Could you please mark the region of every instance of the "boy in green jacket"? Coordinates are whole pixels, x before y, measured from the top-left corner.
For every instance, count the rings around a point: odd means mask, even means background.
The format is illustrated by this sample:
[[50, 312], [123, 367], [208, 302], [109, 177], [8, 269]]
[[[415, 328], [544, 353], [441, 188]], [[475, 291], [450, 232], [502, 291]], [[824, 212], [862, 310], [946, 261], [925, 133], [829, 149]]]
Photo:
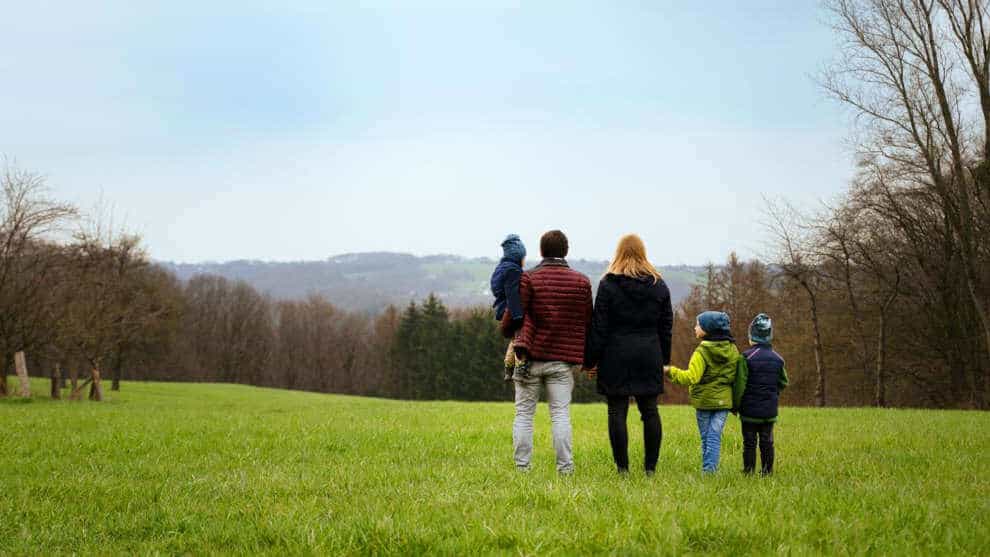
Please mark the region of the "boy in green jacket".
[[703, 473], [715, 473], [718, 468], [722, 434], [729, 411], [733, 408], [733, 388], [738, 366], [743, 361], [731, 335], [729, 316], [723, 312], [707, 311], [698, 315], [694, 333], [701, 341], [691, 358], [688, 369], [682, 369], [672, 366], [665, 367], [673, 383], [689, 386], [691, 404], [696, 408], [696, 415], [701, 441]]

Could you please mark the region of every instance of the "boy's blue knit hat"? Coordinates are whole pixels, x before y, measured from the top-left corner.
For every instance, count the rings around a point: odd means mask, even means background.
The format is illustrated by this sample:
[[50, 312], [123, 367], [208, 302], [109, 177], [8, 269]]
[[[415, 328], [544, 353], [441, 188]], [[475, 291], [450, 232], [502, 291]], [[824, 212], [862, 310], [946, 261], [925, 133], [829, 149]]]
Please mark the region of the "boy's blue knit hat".
[[519, 236], [515, 234], [509, 234], [501, 244], [504, 257], [510, 260], [520, 263], [520, 264], [525, 257], [527, 252], [525, 247]]
[[699, 325], [706, 334], [709, 335], [721, 333], [726, 334], [730, 334], [730, 318], [726, 313], [717, 311], [705, 311], [697, 316], [697, 320]]
[[772, 319], [764, 313], [759, 313], [753, 320], [750, 325], [749, 332], [750, 341], [755, 344], [771, 344], [773, 339]]

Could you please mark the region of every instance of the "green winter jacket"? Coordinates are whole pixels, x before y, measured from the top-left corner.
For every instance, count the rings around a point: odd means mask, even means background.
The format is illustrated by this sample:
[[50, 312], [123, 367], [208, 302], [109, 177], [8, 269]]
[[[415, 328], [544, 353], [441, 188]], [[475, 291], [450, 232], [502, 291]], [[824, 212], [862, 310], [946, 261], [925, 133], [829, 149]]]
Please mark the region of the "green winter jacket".
[[733, 408], [733, 387], [738, 365], [744, 361], [734, 343], [727, 340], [721, 341], [702, 341], [693, 354], [687, 370], [670, 366], [671, 381], [676, 384], [689, 386], [690, 400], [693, 407], [702, 410], [729, 410]]

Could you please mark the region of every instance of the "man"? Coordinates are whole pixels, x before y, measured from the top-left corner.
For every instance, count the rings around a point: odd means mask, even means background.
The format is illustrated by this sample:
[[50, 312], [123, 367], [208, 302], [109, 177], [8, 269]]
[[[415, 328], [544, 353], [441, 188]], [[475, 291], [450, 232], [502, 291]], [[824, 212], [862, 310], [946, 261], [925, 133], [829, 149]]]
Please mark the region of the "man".
[[[569, 408], [574, 384], [574, 374], [579, 371], [584, 359], [585, 340], [592, 313], [592, 297], [590, 281], [587, 277], [569, 267], [565, 258], [568, 252], [568, 238], [558, 229], [543, 234], [540, 243], [542, 262], [533, 269], [523, 274], [520, 284], [520, 296], [525, 316], [522, 326], [514, 338], [517, 354], [531, 361], [528, 377], [514, 376], [516, 413], [513, 428], [514, 461], [519, 470], [528, 472], [533, 448], [533, 430], [534, 416], [541, 389], [546, 388], [558, 473], [565, 474], [573, 473], [572, 438]], [[513, 329], [511, 319], [507, 317], [502, 320], [503, 332], [507, 333]]]

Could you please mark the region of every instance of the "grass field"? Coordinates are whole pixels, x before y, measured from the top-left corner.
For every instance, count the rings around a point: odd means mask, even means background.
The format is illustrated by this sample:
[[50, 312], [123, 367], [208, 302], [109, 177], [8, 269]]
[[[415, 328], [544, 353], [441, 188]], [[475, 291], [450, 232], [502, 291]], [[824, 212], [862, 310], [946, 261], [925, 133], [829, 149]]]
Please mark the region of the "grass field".
[[[106, 403], [45, 401], [45, 384], [38, 381], [35, 401], [0, 401], [0, 417], [5, 427], [0, 463], [4, 471], [0, 509], [0, 552], [7, 554], [96, 553], [445, 554], [767, 554], [987, 554], [990, 550], [990, 414], [966, 412], [851, 409], [785, 409], [777, 431], [778, 474], [769, 480], [741, 476], [741, 442], [735, 417], [727, 425], [720, 474], [707, 478], [699, 476], [699, 450], [692, 409], [680, 406], [662, 406], [664, 437], [658, 476], [651, 479], [636, 470], [626, 479], [616, 478], [609, 455], [603, 405], [578, 405], [573, 410], [577, 474], [559, 478], [554, 471], [546, 406], [539, 408], [535, 463], [531, 474], [516, 474], [510, 460], [512, 405], [504, 404], [387, 401], [220, 385], [128, 383]], [[640, 461], [643, 449], [635, 410], [631, 410], [632, 460]]]

